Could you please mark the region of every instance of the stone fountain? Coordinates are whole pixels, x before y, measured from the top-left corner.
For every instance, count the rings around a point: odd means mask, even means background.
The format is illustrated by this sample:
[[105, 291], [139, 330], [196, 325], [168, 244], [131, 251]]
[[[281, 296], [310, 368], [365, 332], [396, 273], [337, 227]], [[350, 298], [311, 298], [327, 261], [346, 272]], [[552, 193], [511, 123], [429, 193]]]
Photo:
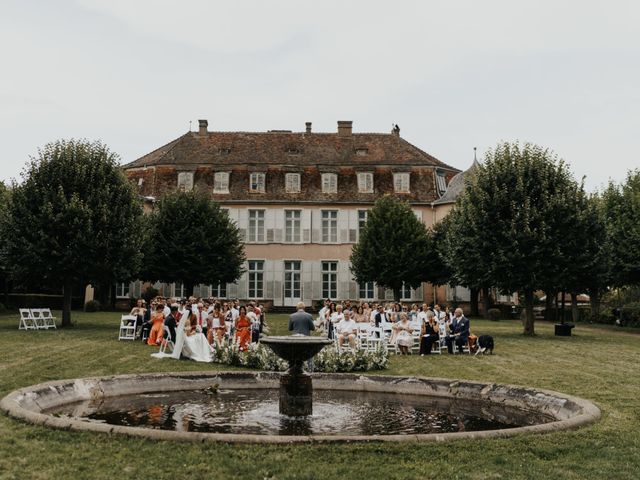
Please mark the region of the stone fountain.
[[333, 342], [325, 337], [295, 336], [269, 336], [261, 338], [260, 342], [268, 346], [281, 358], [289, 362], [289, 370], [280, 376], [279, 399], [279, 413], [288, 416], [304, 416], [311, 415], [313, 410], [312, 403], [312, 396], [313, 390], [311, 376], [303, 372], [303, 363], [312, 358], [326, 346]]

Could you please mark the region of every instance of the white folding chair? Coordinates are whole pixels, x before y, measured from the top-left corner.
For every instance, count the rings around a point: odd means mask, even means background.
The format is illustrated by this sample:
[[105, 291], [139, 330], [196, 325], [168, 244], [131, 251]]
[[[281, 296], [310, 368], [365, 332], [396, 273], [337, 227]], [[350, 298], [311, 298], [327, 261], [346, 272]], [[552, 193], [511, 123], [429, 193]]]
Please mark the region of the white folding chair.
[[30, 310], [22, 308], [18, 310], [20, 314], [19, 330], [37, 329], [38, 327], [32, 314]]
[[175, 347], [173, 340], [171, 338], [171, 334], [168, 326], [164, 324], [164, 334], [163, 339], [160, 343], [160, 348], [159, 353], [165, 353], [167, 346], [168, 346], [172, 347], [171, 348], [172, 353]]
[[45, 321], [42, 315], [42, 313], [41, 309], [37, 308], [33, 308], [31, 309], [30, 309], [33, 320], [36, 327], [36, 329], [45, 329]]
[[133, 315], [122, 315], [121, 318], [119, 333], [119, 340], [135, 340], [136, 328], [137, 320], [137, 316]]
[[40, 316], [43, 321], [43, 328], [48, 329], [50, 328], [57, 329], [56, 324], [56, 317], [53, 316], [50, 308], [40, 308]]
[[366, 349], [368, 348], [370, 333], [371, 325], [367, 323], [357, 323], [357, 333], [358, 343], [360, 347]]
[[383, 332], [382, 328], [378, 327], [370, 326], [366, 348], [371, 351], [376, 351], [380, 345], [383, 345], [384, 340], [383, 336]]

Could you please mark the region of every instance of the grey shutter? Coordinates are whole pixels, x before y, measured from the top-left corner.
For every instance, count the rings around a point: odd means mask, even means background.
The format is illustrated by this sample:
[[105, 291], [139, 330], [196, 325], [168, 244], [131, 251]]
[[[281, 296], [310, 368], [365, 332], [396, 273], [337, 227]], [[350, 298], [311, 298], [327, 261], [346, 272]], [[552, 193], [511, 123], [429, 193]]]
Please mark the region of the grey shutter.
[[269, 281], [265, 281], [264, 284], [264, 288], [263, 295], [265, 299], [273, 299], [274, 297], [274, 283], [276, 282]]
[[356, 299], [358, 298], [357, 285], [355, 282], [349, 282], [349, 299]]
[[274, 241], [274, 230], [272, 229], [267, 229], [266, 234], [266, 242], [269, 243], [273, 243]]
[[310, 229], [303, 229], [303, 237], [302, 239], [304, 243], [310, 243], [311, 239], [310, 237], [311, 237]]
[[276, 279], [273, 283], [273, 288], [272, 295], [271, 299], [280, 298], [282, 297], [282, 282]]
[[320, 232], [318, 229], [313, 229], [312, 232], [312, 243], [320, 243], [321, 239]]
[[340, 243], [347, 243], [349, 238], [349, 233], [347, 229], [341, 229], [340, 232]]
[[239, 229], [239, 232], [240, 240], [244, 242], [245, 240], [246, 242], [246, 229]]
[[281, 243], [283, 240], [283, 230], [281, 229], [276, 229], [272, 232], [274, 232], [274, 237], [273, 241], [277, 243]]
[[312, 299], [313, 295], [312, 294], [312, 282], [308, 281], [302, 283], [302, 285], [303, 289], [301, 293], [302, 298], [307, 299]]
[[338, 282], [338, 298], [343, 299], [348, 299], [349, 297], [349, 282], [348, 282], [340, 281], [342, 282]]
[[354, 243], [358, 242], [357, 241], [357, 230], [353, 229], [349, 229], [349, 242]]

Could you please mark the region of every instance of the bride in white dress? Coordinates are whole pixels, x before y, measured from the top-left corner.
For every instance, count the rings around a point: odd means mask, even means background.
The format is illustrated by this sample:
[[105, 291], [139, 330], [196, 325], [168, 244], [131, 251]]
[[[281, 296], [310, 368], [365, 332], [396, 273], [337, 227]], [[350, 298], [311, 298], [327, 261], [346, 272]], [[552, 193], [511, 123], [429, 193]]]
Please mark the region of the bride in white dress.
[[196, 315], [189, 309], [185, 309], [182, 313], [181, 319], [176, 328], [176, 337], [175, 346], [171, 354], [156, 353], [151, 355], [159, 358], [168, 357], [180, 360], [181, 354], [186, 357], [199, 362], [212, 362], [212, 350], [204, 334], [200, 331], [198, 331]]

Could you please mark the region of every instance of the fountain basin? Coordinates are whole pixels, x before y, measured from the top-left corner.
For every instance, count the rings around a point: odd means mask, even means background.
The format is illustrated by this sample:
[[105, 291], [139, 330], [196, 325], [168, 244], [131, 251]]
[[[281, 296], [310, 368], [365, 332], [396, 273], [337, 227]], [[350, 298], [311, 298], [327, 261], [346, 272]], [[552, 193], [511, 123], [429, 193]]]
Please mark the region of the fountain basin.
[[251, 373], [245, 372], [190, 372], [184, 373], [125, 375], [95, 378], [64, 380], [44, 383], [12, 392], [0, 401], [0, 408], [13, 417], [37, 424], [64, 429], [113, 433], [167, 440], [240, 442], [251, 443], [331, 442], [342, 441], [443, 441], [464, 438], [482, 438], [505, 437], [526, 433], [541, 433], [580, 427], [596, 421], [600, 416], [600, 410], [589, 401], [560, 393], [525, 387], [479, 382], [415, 377], [373, 376], [350, 374], [313, 374], [315, 389], [324, 391], [373, 392], [396, 395], [399, 401], [405, 402], [419, 396], [454, 399], [458, 401], [487, 402], [549, 418], [549, 422], [499, 430], [469, 431], [450, 433], [383, 435], [287, 435], [189, 432], [155, 429], [98, 423], [72, 417], [59, 417], [46, 412], [74, 402], [90, 401], [98, 402], [111, 397], [165, 393], [207, 389], [214, 385], [221, 389], [244, 390], [250, 395], [252, 390], [278, 389], [281, 375], [270, 372]]

